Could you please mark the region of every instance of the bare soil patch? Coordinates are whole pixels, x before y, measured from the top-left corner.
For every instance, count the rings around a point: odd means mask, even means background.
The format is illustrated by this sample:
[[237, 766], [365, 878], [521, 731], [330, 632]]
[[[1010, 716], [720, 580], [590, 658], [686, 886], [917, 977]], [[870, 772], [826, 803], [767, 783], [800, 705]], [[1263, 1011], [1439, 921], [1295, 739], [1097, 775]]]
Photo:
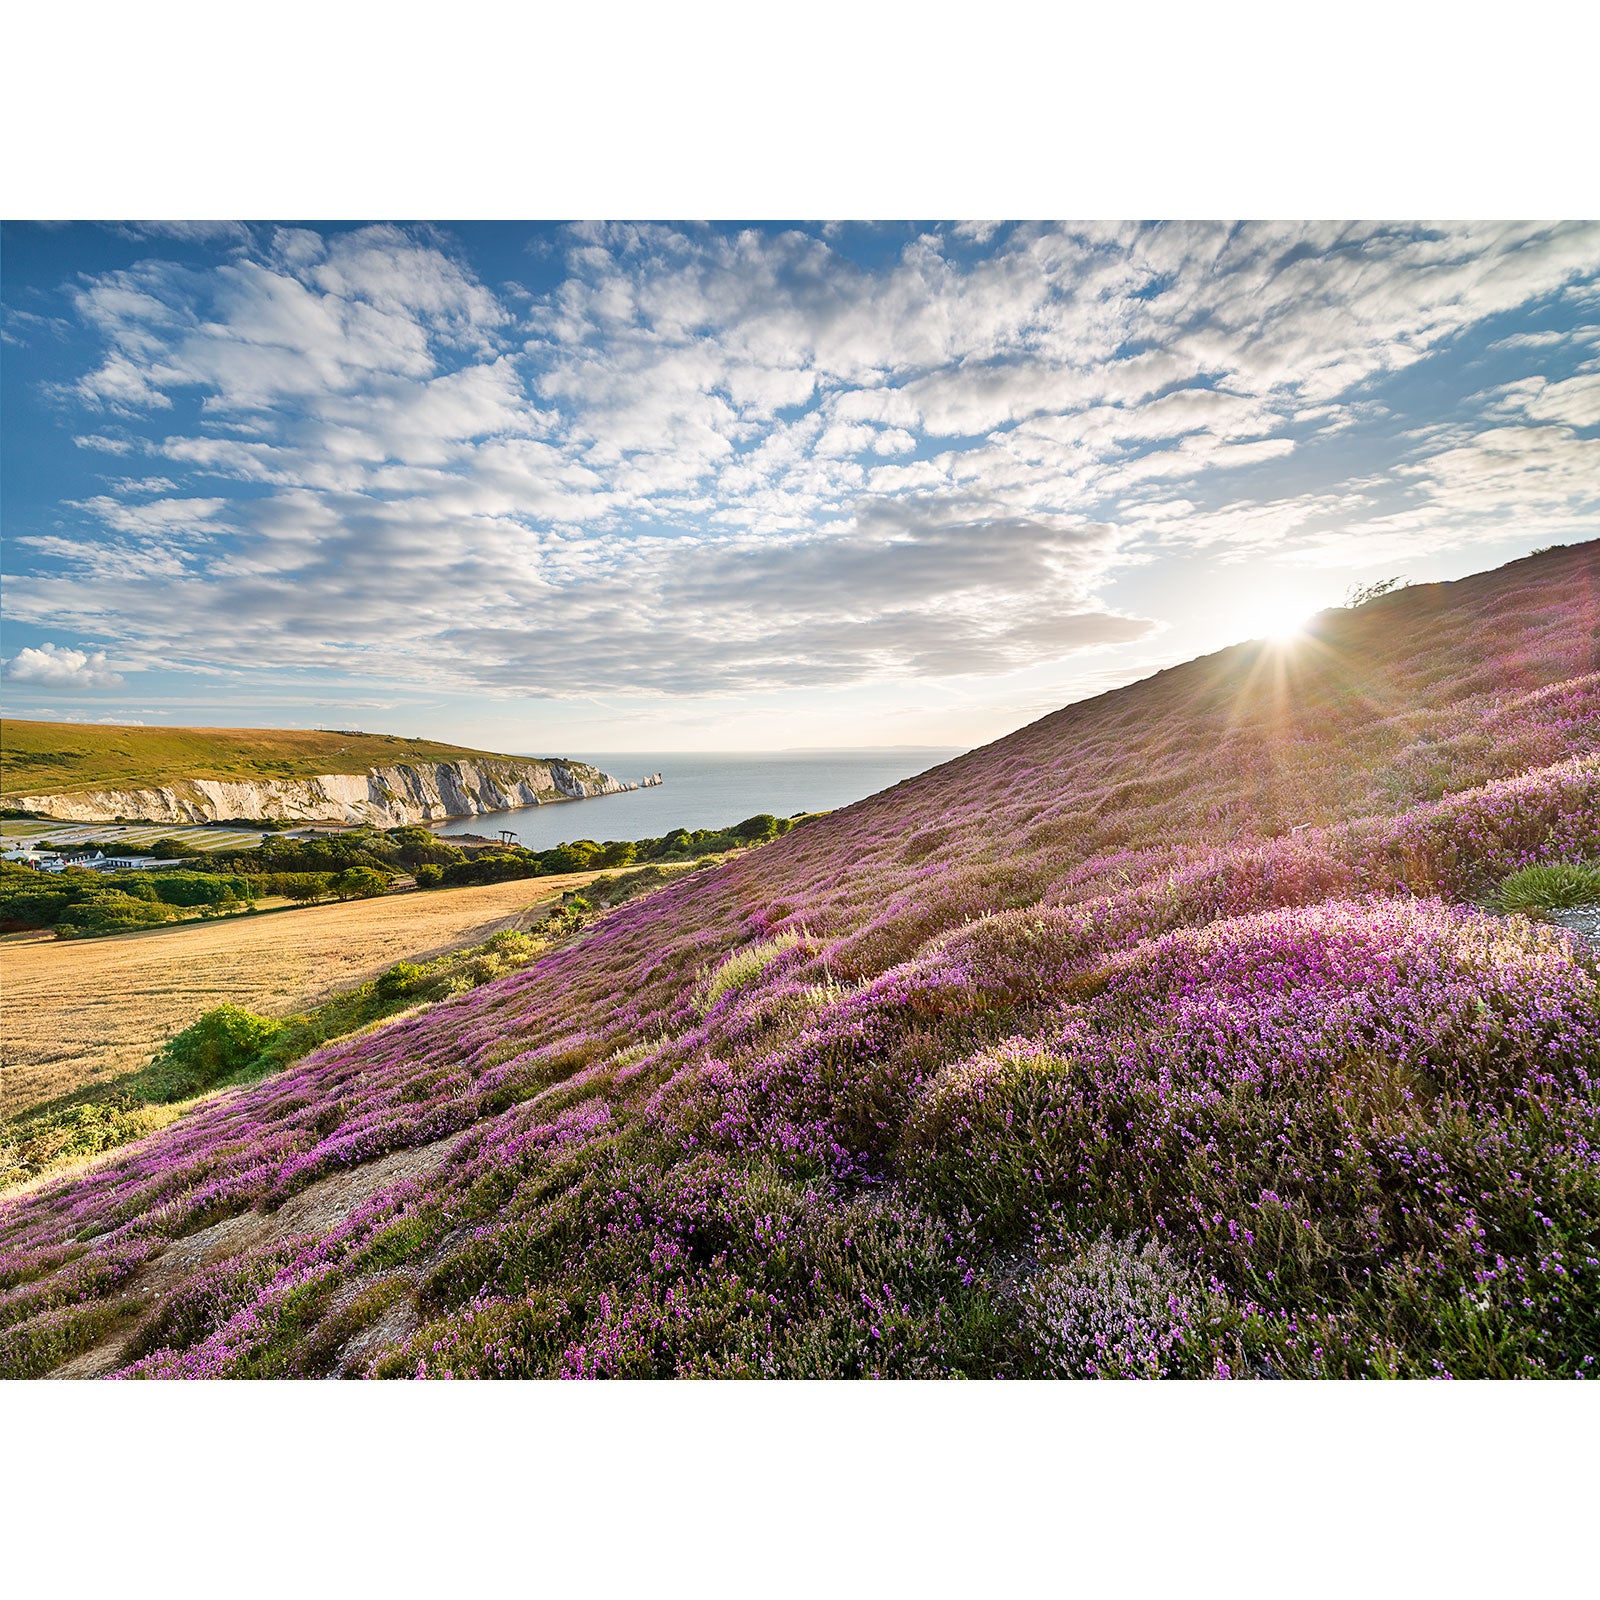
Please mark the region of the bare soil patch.
[[0, 1005], [0, 1114], [7, 1117], [84, 1085], [142, 1068], [167, 1038], [226, 1001], [269, 1016], [293, 1015], [374, 977], [398, 960], [423, 960], [482, 941], [503, 928], [525, 928], [539, 921], [563, 893], [590, 882], [593, 872], [468, 888], [391, 895], [378, 899], [173, 926], [94, 940], [58, 941], [48, 935], [16, 935], [0, 941], [4, 1005]]

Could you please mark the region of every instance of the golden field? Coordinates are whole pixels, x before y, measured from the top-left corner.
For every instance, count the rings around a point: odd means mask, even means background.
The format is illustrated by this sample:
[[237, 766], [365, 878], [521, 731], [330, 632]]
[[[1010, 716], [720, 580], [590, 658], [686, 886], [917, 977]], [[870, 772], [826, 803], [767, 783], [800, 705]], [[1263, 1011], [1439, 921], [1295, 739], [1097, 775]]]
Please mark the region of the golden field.
[[480, 942], [503, 928], [526, 928], [568, 892], [593, 879], [593, 872], [450, 890], [393, 894], [382, 898], [172, 926], [93, 940], [61, 941], [46, 933], [13, 935], [0, 941], [4, 1003], [0, 1013], [0, 1115], [9, 1116], [94, 1081], [142, 1068], [168, 1036], [225, 1001], [271, 1016], [293, 1015], [376, 976], [399, 959], [420, 960]]

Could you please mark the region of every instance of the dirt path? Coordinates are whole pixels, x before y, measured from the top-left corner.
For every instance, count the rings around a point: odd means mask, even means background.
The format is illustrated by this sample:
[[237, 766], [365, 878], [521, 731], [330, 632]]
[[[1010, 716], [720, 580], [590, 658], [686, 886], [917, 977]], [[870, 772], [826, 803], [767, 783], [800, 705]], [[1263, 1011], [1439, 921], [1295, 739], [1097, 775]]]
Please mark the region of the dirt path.
[[397, 960], [426, 958], [481, 941], [500, 929], [538, 922], [563, 892], [587, 884], [596, 874], [585, 873], [472, 888], [388, 895], [384, 898], [189, 924], [93, 940], [59, 941], [45, 934], [0, 939], [0, 1115], [9, 1115], [87, 1083], [143, 1067], [167, 1037], [192, 1023], [204, 1010], [228, 1001], [268, 1015], [292, 1015], [377, 975]]

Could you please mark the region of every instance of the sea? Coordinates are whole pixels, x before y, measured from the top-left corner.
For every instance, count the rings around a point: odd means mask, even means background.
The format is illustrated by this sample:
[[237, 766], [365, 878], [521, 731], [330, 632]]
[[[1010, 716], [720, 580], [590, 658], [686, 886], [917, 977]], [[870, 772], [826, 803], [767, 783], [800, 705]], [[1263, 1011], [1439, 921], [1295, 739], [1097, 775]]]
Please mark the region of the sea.
[[587, 761], [620, 780], [635, 782], [660, 772], [662, 784], [614, 795], [478, 814], [434, 825], [444, 835], [473, 834], [494, 839], [502, 828], [514, 832], [516, 844], [539, 851], [582, 838], [600, 841], [658, 838], [676, 829], [725, 828], [760, 812], [781, 816], [840, 808], [964, 753], [963, 747], [902, 747], [752, 752], [640, 753], [585, 753], [571, 758]]

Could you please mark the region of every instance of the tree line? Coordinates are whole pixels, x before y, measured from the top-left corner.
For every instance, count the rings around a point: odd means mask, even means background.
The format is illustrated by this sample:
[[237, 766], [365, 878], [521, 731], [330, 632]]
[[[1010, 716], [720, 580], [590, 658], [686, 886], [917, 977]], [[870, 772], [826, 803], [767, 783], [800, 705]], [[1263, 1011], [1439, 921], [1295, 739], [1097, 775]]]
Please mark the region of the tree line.
[[[187, 860], [184, 869], [97, 873], [73, 868], [49, 878], [7, 862], [0, 873], [0, 932], [53, 927], [61, 936], [122, 931], [172, 920], [181, 910], [199, 907], [203, 915], [237, 911], [267, 896], [282, 896], [300, 904], [374, 897], [386, 893], [398, 876], [411, 875], [422, 889], [481, 885], [535, 877], [688, 862], [771, 841], [806, 819], [760, 813], [725, 829], [674, 829], [659, 838], [628, 841], [580, 839], [539, 852], [512, 845], [462, 847], [416, 824], [385, 830], [367, 827], [294, 838], [272, 835], [251, 849], [218, 851]], [[99, 849], [168, 859], [192, 856], [193, 847], [178, 839], [159, 839], [138, 852], [115, 842]]]

